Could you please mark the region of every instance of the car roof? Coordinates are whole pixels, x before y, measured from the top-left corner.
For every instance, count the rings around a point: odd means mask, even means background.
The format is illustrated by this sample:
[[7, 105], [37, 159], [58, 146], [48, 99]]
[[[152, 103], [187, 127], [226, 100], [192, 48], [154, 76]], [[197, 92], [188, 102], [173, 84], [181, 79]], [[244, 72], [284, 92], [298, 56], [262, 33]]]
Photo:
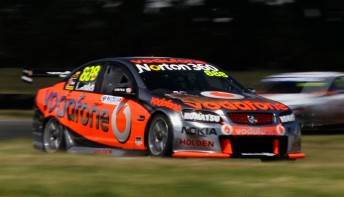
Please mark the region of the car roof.
[[107, 61], [126, 60], [126, 61], [138, 59], [152, 59], [169, 60], [173, 59], [178, 60], [193, 60], [206, 63], [204, 62], [207, 62], [202, 60], [190, 58], [173, 57], [168, 57], [152, 56], [130, 56], [128, 57], [113, 57], [98, 59], [98, 60], [102, 61], [106, 60]]
[[261, 80], [262, 82], [275, 81], [314, 81], [325, 80], [338, 77], [340, 76], [344, 76], [344, 72], [325, 71], [323, 72], [317, 71], [315, 72], [295, 72], [283, 73], [279, 74], [271, 75], [265, 77]]

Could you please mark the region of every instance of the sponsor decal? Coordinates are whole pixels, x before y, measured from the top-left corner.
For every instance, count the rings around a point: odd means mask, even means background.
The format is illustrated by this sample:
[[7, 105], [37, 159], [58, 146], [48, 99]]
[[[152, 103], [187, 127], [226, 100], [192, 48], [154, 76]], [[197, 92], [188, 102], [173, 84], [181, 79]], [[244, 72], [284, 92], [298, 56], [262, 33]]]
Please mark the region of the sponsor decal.
[[[263, 111], [268, 110], [281, 110], [286, 111], [290, 109], [285, 105], [280, 103], [272, 102], [261, 100], [233, 100], [226, 98], [226, 100], [220, 99], [213, 99], [208, 97], [204, 97], [192, 95], [184, 94], [166, 94], [168, 97], [182, 100], [184, 104], [198, 110], [208, 109], [209, 110], [213, 110], [226, 109], [235, 111], [236, 110], [250, 111], [263, 110]], [[227, 97], [231, 97], [228, 94]], [[216, 95], [219, 96], [221, 95]], [[237, 95], [240, 96], [242, 95]]]
[[[154, 71], [172, 71], [183, 70], [204, 71], [215, 71], [216, 75], [220, 75], [223, 77], [227, 76], [228, 77], [225, 73], [221, 72], [217, 72], [218, 70], [217, 68], [211, 65], [207, 64], [203, 63], [205, 62], [199, 63], [195, 63], [198, 61], [185, 60], [184, 62], [186, 63], [181, 63], [182, 60], [178, 60], [174, 63], [163, 62], [159, 63], [148, 60], [131, 60], [131, 62], [135, 63], [135, 65], [140, 73]], [[215, 76], [215, 72], [211, 74]], [[136, 63], [139, 62], [141, 63]], [[151, 63], [146, 63], [149, 62]]]
[[91, 91], [94, 91], [95, 85], [95, 83], [93, 82], [91, 82], [87, 84], [79, 83], [78, 84], [78, 88], [77, 86], [76, 90]]
[[183, 119], [187, 121], [205, 122], [212, 123], [218, 123], [221, 121], [221, 117], [218, 115], [214, 113], [203, 111], [184, 110], [183, 110], [182, 115]]
[[215, 143], [214, 141], [208, 140], [191, 139], [183, 139], [183, 138], [179, 140], [180, 145], [186, 146], [197, 147], [214, 147]]
[[175, 104], [172, 100], [168, 100], [164, 98], [160, 99], [162, 98], [152, 97], [150, 103], [151, 104], [155, 106], [161, 107], [165, 107], [174, 111], [179, 112], [181, 109], [181, 105]]
[[219, 109], [238, 110], [242, 110], [246, 111], [248, 110], [252, 111], [259, 110], [282, 110], [287, 111], [288, 107], [283, 104], [279, 103], [258, 102], [245, 101], [239, 102], [240, 101], [234, 102], [229, 101], [225, 100], [227, 101], [215, 102], [210, 101], [201, 103], [201, 102], [192, 103], [188, 102], [184, 102], [184, 105], [185, 104], [196, 109], [202, 110], [203, 109], [217, 110]]
[[247, 128], [235, 128], [234, 130], [237, 135], [275, 135], [275, 130], [273, 130], [269, 128], [268, 129], [264, 128], [251, 128], [253, 127], [249, 128], [249, 127]]
[[195, 135], [199, 136], [204, 137], [208, 135], [217, 135], [216, 130], [213, 128], [204, 128], [188, 127], [183, 127], [181, 133], [184, 134], [184, 133], [190, 135]]
[[205, 62], [204, 61], [196, 60], [184, 59], [166, 58], [154, 58], [150, 59], [134, 59], [129, 61], [136, 64], [147, 63], [166, 63], [173, 64], [180, 63], [184, 64], [188, 63], [205, 64]]
[[117, 88], [119, 87], [113, 89], [115, 90], [112, 91], [117, 92], [126, 92], [126, 88]]
[[105, 156], [111, 156], [112, 154], [112, 149], [97, 148], [96, 148], [93, 153], [94, 155]]
[[244, 97], [244, 96], [236, 94], [224, 92], [214, 91], [203, 91], [205, 92], [201, 92], [201, 95], [208, 97], [214, 98], [225, 99], [243, 99]]
[[131, 127], [131, 117], [130, 106], [125, 102], [120, 102], [115, 108], [113, 111], [112, 115], [111, 124], [112, 129], [115, 136], [118, 140], [119, 142], [123, 143], [127, 141], [130, 135]]
[[224, 122], [223, 121], [221, 128], [222, 133], [224, 133], [226, 135], [231, 135], [233, 130], [233, 127], [230, 125]]
[[187, 92], [185, 91], [173, 91], [173, 94], [180, 94], [187, 95]]
[[132, 93], [132, 88], [123, 88], [117, 87], [113, 89], [114, 92], [127, 93]]
[[279, 124], [276, 129], [279, 133], [280, 135], [284, 135], [285, 133], [285, 128], [281, 125], [283, 124]]
[[126, 88], [126, 93], [132, 93], [132, 88]]
[[101, 101], [106, 104], [112, 104], [117, 105], [121, 102], [122, 98], [122, 97], [111, 96], [107, 95], [103, 95], [101, 98]]
[[203, 72], [208, 76], [213, 77], [221, 77], [228, 78], [228, 75], [225, 73], [221, 71], [210, 71], [207, 70]]
[[137, 146], [141, 146], [143, 143], [142, 137], [139, 136], [135, 138], [135, 143]]
[[108, 109], [104, 108], [101, 110], [95, 105], [89, 106], [89, 103], [82, 101], [86, 96], [85, 94], [81, 94], [77, 100], [72, 98], [67, 100], [67, 96], [65, 95], [59, 96], [58, 92], [51, 92], [46, 94], [44, 101], [44, 110], [51, 113], [55, 110], [57, 117], [62, 118], [67, 117], [68, 121], [72, 121], [77, 123], [80, 122], [85, 126], [94, 127], [94, 125], [96, 129], [100, 129], [106, 132], [108, 131], [109, 115]]
[[66, 84], [65, 89], [70, 90], [74, 90], [75, 84], [76, 86], [76, 81], [79, 76], [81, 72], [82, 71], [77, 71], [76, 73], [71, 76], [68, 80]]
[[241, 155], [246, 156], [267, 156], [271, 157], [277, 155], [273, 153], [241, 153]]
[[289, 114], [291, 115], [286, 115], [280, 116], [280, 119], [282, 123], [293, 122], [296, 120], [295, 117], [295, 115], [293, 114]]
[[242, 135], [249, 136], [280, 136], [285, 134], [285, 128], [280, 124], [276, 126], [260, 127], [241, 126], [231, 125], [227, 124], [229, 123], [222, 122], [221, 131], [224, 135], [233, 135], [238, 136]]

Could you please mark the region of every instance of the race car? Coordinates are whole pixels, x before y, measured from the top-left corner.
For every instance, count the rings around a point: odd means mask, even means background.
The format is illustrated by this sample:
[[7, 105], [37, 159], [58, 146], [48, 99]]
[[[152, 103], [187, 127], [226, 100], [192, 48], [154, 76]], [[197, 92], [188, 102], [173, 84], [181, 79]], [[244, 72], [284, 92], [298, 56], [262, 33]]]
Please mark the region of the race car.
[[[150, 155], [154, 157], [170, 156], [175, 157], [234, 158], [238, 157], [247, 158], [274, 159], [296, 159], [306, 157], [301, 151], [301, 131], [293, 113], [286, 105], [258, 96], [251, 90], [247, 89], [222, 69], [212, 64], [200, 60], [166, 57], [121, 57], [101, 59], [89, 62], [70, 72], [55, 72], [51, 74], [69, 74], [52, 86], [38, 90], [35, 101], [33, 135], [35, 136], [33, 144], [35, 148], [51, 153], [61, 150], [72, 152], [115, 156], [138, 155]], [[28, 77], [33, 76], [33, 70]]]
[[303, 130], [310, 130], [314, 131], [319, 130], [340, 129], [344, 128], [344, 72], [331, 72], [303, 72], [283, 73], [264, 77], [260, 82], [260, 86], [259, 91], [264, 97], [278, 101], [290, 107], [296, 116]]

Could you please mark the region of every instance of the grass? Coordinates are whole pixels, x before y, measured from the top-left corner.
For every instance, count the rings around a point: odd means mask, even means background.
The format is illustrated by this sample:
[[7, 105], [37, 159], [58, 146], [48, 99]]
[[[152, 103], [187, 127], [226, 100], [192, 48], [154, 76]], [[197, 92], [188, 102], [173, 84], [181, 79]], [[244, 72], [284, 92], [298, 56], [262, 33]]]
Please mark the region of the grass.
[[33, 110], [0, 110], [0, 119], [17, 118], [15, 119], [28, 118], [32, 118], [33, 116]]
[[344, 192], [344, 151], [343, 135], [308, 135], [303, 137], [303, 150], [308, 156], [304, 159], [293, 161], [268, 162], [263, 163], [256, 159], [186, 159], [168, 158], [128, 157], [120, 158], [60, 153], [56, 154], [48, 154], [34, 150], [31, 145], [31, 139], [25, 139], [1, 142], [0, 151], [0, 196], [117, 196], [150, 196], [154, 195], [167, 197], [172, 196], [195, 196], [199, 197], [206, 196], [283, 196], [322, 196], [342, 196]]

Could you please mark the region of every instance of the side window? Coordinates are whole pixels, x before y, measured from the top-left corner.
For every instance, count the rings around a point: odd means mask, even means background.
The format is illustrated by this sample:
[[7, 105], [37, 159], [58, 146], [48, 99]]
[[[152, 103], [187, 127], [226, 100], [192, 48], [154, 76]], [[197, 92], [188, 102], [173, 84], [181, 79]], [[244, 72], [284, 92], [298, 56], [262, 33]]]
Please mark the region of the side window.
[[81, 71], [79, 70], [77, 71], [69, 77], [66, 83], [65, 88], [67, 90], [74, 90], [77, 83], [77, 79], [79, 78]]
[[344, 77], [339, 77], [335, 79], [331, 87], [331, 90], [342, 90], [343, 92], [344, 88]]
[[104, 76], [104, 78], [101, 89], [101, 93], [109, 95], [116, 94], [116, 92], [123, 92], [130, 93], [133, 91], [134, 87], [134, 81], [130, 73], [125, 67], [118, 65], [108, 65], [106, 69]]
[[98, 77], [101, 71], [101, 65], [99, 64], [91, 64], [93, 65], [88, 65], [84, 67], [82, 67], [73, 74], [71, 76], [68, 80], [65, 86], [65, 89], [69, 90], [73, 90], [86, 91], [93, 92], [95, 89]]

